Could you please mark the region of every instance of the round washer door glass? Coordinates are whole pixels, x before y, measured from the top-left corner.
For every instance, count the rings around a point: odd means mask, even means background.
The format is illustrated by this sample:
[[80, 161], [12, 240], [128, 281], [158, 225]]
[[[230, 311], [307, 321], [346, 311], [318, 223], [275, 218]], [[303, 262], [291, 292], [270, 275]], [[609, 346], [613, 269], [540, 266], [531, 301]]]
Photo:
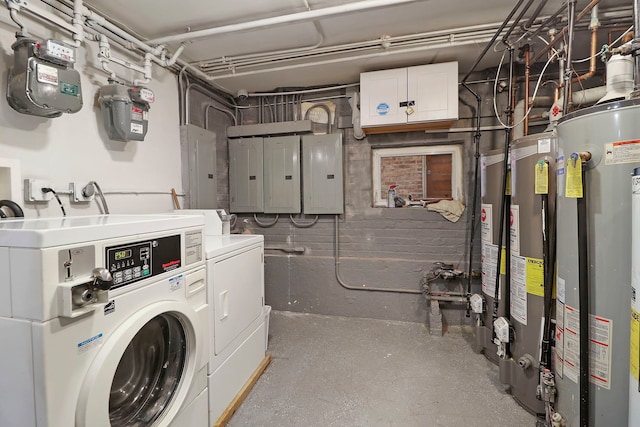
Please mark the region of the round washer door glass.
[[112, 427], [120, 427], [151, 426], [166, 410], [179, 385], [187, 360], [187, 339], [183, 324], [175, 314], [165, 313], [153, 318], [140, 329], [129, 344], [121, 358], [115, 373], [110, 392], [109, 405], [110, 422]]

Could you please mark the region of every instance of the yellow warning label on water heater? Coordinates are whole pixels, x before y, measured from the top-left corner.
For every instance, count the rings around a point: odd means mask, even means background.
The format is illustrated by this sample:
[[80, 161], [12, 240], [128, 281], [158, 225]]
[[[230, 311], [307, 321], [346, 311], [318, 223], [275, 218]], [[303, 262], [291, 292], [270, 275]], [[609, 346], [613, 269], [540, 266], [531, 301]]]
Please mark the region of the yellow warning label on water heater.
[[583, 198], [582, 175], [582, 162], [580, 158], [574, 159], [574, 153], [566, 163], [566, 181], [565, 196], [568, 198]]
[[535, 169], [535, 194], [549, 194], [549, 177], [548, 172], [549, 166], [543, 159], [536, 164]]
[[631, 311], [631, 325], [630, 358], [630, 372], [633, 377], [638, 381], [639, 380], [640, 364], [640, 315], [632, 306]]
[[544, 262], [542, 259], [532, 258], [526, 258], [526, 281], [527, 293], [538, 296], [544, 296]]

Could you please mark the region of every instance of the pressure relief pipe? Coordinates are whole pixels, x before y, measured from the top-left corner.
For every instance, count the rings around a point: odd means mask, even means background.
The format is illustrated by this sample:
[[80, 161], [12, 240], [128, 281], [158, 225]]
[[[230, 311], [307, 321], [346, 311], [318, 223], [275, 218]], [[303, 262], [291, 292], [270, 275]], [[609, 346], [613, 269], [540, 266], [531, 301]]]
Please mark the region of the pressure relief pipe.
[[[505, 127], [504, 148], [503, 170], [502, 191], [502, 196], [500, 214], [498, 244], [499, 245], [497, 259], [493, 316], [494, 320], [498, 318], [498, 313], [501, 289], [500, 284], [500, 273], [502, 261], [502, 250], [503, 240], [508, 244], [510, 236], [505, 239], [505, 231], [508, 227], [508, 218], [510, 210], [510, 190], [507, 185], [510, 183], [509, 176], [509, 149], [511, 138], [511, 127]], [[506, 313], [509, 309], [509, 283], [510, 279], [509, 254], [507, 251], [505, 263], [506, 267], [504, 285], [505, 289], [502, 293], [505, 298], [504, 305]], [[509, 48], [510, 57], [509, 80], [509, 102], [512, 98], [513, 86], [513, 75], [514, 53], [513, 48]], [[508, 123], [512, 113], [511, 104], [509, 103], [506, 112]]]
[[589, 388], [590, 379], [589, 369], [590, 365], [589, 332], [590, 321], [589, 316], [589, 245], [587, 216], [588, 212], [588, 190], [586, 186], [586, 166], [591, 157], [591, 153], [572, 153], [569, 161], [581, 161], [582, 185], [583, 192], [582, 197], [577, 198], [578, 259], [579, 301], [579, 347], [580, 351], [579, 364], [579, 411], [580, 427], [590, 427]]
[[[553, 286], [554, 260], [552, 240], [552, 234], [550, 214], [548, 186], [547, 184], [547, 191], [541, 194], [542, 233], [543, 251], [543, 303], [544, 323], [541, 348], [541, 365], [547, 369], [551, 369], [551, 345], [552, 327], [551, 316], [553, 297]], [[546, 181], [549, 182], [549, 161], [541, 160], [536, 166], [544, 169], [546, 165]]]
[[478, 209], [478, 191], [480, 152], [479, 148], [481, 136], [481, 112], [482, 98], [468, 86], [466, 82], [462, 82], [462, 86], [470, 92], [475, 98], [477, 103], [476, 112], [476, 125], [473, 140], [475, 149], [474, 156], [474, 184], [471, 215], [471, 227], [469, 241], [469, 251], [467, 283], [466, 291], [467, 293], [467, 299], [466, 317], [470, 317], [470, 311], [471, 305], [470, 301], [471, 295], [471, 288], [473, 261], [473, 254], [476, 230], [476, 213]]

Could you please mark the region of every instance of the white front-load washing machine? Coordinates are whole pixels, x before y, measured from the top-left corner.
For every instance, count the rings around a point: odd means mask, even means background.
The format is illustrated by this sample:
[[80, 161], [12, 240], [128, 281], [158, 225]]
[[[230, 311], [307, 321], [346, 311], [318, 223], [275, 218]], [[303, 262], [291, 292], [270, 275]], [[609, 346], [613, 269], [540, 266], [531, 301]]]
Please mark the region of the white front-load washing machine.
[[108, 427], [141, 426], [208, 427], [207, 365], [209, 350], [209, 325], [203, 238], [203, 218], [198, 216], [152, 215], [102, 215], [96, 216], [0, 221], [0, 344], [0, 427]]

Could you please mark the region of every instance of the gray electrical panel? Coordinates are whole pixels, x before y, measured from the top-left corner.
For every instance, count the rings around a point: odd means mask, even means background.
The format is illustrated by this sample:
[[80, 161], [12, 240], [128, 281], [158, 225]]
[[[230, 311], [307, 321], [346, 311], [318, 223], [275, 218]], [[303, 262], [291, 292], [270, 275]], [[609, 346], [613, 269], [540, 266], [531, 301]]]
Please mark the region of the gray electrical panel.
[[264, 138], [264, 213], [300, 213], [301, 209], [300, 194], [300, 136], [283, 136]]
[[193, 125], [185, 125], [180, 127], [181, 145], [181, 160], [183, 188], [186, 194], [186, 207], [194, 209], [208, 209], [217, 208], [216, 149], [216, 137], [215, 133]]
[[259, 213], [263, 212], [263, 138], [241, 138], [241, 139], [229, 139], [229, 186], [230, 212], [235, 213]]
[[303, 174], [303, 214], [342, 214], [344, 210], [343, 187], [342, 139], [340, 134], [328, 134], [326, 135], [306, 135], [302, 136]]

